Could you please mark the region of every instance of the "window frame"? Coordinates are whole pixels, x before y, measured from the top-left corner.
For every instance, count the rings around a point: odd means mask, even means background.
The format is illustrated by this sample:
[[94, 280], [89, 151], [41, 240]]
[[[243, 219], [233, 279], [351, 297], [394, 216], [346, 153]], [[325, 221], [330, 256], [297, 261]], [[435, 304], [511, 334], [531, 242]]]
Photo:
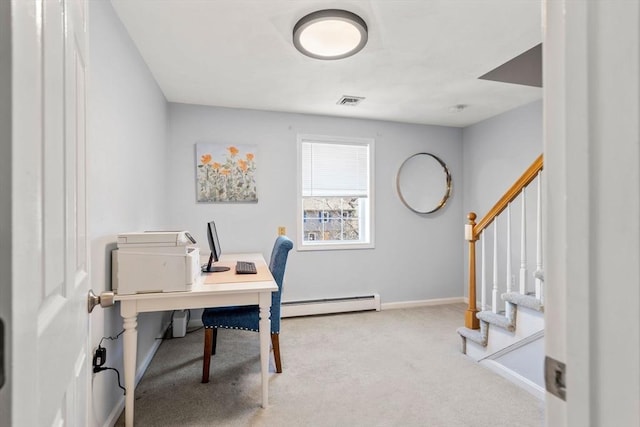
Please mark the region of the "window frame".
[[[375, 231], [374, 198], [375, 190], [374, 186], [375, 176], [375, 142], [374, 138], [350, 137], [306, 134], [298, 134], [297, 139], [297, 216], [296, 221], [298, 234], [297, 243], [297, 251], [347, 250], [370, 249], [375, 248]], [[367, 241], [327, 241], [321, 240], [305, 241], [303, 198], [302, 167], [302, 146], [304, 142], [329, 144], [354, 145], [367, 145], [369, 150], [368, 164], [369, 168], [368, 197], [359, 199], [366, 201], [367, 206], [362, 208], [366, 213], [364, 220], [365, 233], [368, 237]]]

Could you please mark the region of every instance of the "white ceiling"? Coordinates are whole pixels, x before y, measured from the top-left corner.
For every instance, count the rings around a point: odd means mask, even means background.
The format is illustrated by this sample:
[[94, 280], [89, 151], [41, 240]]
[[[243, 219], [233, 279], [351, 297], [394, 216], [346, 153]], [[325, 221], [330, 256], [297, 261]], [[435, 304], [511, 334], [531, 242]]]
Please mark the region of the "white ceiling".
[[[542, 39], [540, 0], [361, 0], [339, 1], [291, 0], [112, 0], [115, 9], [168, 100], [172, 102], [386, 120], [399, 122], [459, 126], [466, 126], [541, 98], [541, 88], [477, 79], [482, 75], [540, 43]], [[333, 61], [322, 61], [304, 56], [295, 49], [292, 42], [292, 30], [298, 19], [311, 12], [330, 8], [345, 9], [360, 15], [369, 27], [369, 40], [364, 49], [354, 57]], [[357, 107], [336, 105], [342, 95], [366, 97]], [[451, 110], [457, 103], [469, 106], [461, 112]]]

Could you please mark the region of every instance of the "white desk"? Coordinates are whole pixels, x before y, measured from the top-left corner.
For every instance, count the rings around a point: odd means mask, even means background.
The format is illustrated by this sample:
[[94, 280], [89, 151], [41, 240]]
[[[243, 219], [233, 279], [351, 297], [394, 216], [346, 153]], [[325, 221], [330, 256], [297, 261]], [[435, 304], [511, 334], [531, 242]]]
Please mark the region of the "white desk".
[[[235, 266], [235, 260], [255, 261], [258, 271], [258, 275], [243, 275], [241, 282], [233, 269], [229, 272], [203, 274], [193, 286], [191, 291], [183, 292], [151, 293], [128, 295], [114, 295], [114, 301], [120, 301], [124, 327], [123, 341], [124, 351], [124, 373], [126, 393], [125, 404], [125, 423], [127, 427], [133, 426], [134, 417], [135, 380], [137, 345], [137, 313], [235, 305], [259, 305], [260, 316], [259, 325], [260, 355], [262, 382], [262, 407], [268, 406], [268, 383], [270, 340], [270, 317], [271, 293], [278, 290], [277, 285], [270, 274], [261, 274], [261, 270], [268, 269], [261, 254], [231, 254], [222, 256], [219, 265]], [[217, 283], [209, 284], [211, 274], [216, 275], [214, 279]], [[194, 386], [200, 379], [194, 377]], [[225, 280], [224, 275], [232, 280]]]

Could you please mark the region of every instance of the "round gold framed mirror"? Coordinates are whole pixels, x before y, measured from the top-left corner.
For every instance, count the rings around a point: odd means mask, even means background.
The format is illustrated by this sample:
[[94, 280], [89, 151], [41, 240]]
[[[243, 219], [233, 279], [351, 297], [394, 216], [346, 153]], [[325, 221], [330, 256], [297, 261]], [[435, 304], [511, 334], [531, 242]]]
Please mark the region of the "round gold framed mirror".
[[398, 195], [405, 206], [414, 212], [421, 214], [431, 214], [444, 207], [451, 193], [451, 175], [445, 163], [435, 155], [428, 153], [416, 153], [405, 160], [400, 167], [396, 179], [396, 184]]

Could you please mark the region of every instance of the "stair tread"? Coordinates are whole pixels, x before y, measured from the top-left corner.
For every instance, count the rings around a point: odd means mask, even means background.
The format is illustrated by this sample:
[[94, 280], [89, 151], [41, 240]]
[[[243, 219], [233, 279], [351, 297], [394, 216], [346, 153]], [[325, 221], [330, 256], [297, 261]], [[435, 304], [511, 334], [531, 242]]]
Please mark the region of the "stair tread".
[[503, 315], [495, 313], [491, 311], [483, 311], [478, 313], [477, 313], [476, 317], [480, 320], [496, 326], [501, 327], [509, 331], [515, 331], [515, 322]]
[[517, 292], [509, 292], [501, 295], [501, 298], [505, 301], [509, 302], [516, 305], [526, 307], [540, 312], [544, 312], [544, 306], [541, 300], [540, 300], [534, 296], [528, 295], [524, 295]]
[[466, 340], [469, 340], [487, 348], [488, 342], [489, 325], [493, 325], [502, 328], [510, 332], [514, 332], [516, 328], [516, 319], [518, 311], [518, 307], [524, 307], [541, 312], [544, 312], [544, 306], [541, 300], [532, 295], [524, 295], [517, 292], [509, 292], [501, 295], [501, 298], [508, 304], [505, 304], [505, 312], [498, 313], [488, 310], [479, 312], [475, 315], [480, 321], [480, 330], [475, 330], [464, 327], [457, 328], [457, 332], [463, 339], [463, 353], [466, 353]]
[[483, 346], [486, 346], [486, 342], [480, 330], [476, 330], [463, 327], [459, 327], [456, 332], [463, 337]]

